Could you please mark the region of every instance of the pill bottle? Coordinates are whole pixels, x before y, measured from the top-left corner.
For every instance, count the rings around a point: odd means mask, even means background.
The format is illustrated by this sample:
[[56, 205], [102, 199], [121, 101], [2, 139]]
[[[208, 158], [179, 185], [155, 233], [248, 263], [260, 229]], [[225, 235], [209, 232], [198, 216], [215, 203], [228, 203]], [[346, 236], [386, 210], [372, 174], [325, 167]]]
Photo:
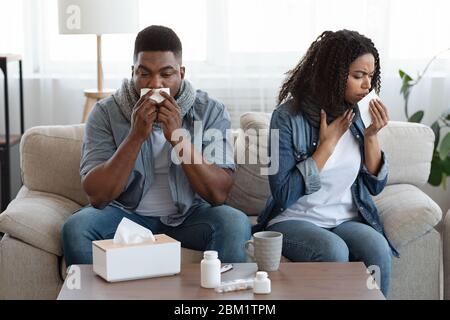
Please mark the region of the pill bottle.
[[214, 288], [218, 287], [221, 283], [221, 271], [220, 273], [221, 263], [218, 257], [218, 251], [209, 250], [204, 252], [204, 257], [201, 263], [201, 286], [205, 288]]
[[253, 292], [256, 294], [269, 294], [271, 291], [271, 281], [268, 277], [268, 276], [267, 272], [262, 271], [258, 271], [254, 280], [253, 288]]

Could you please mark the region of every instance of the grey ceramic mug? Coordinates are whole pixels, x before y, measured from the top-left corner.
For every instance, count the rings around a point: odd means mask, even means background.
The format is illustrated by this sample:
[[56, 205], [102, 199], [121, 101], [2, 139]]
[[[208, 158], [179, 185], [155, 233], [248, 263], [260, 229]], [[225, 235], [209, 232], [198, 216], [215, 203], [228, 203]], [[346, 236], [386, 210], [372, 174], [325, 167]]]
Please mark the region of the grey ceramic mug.
[[253, 234], [253, 239], [246, 242], [244, 246], [248, 256], [254, 261], [258, 264], [258, 270], [265, 271], [274, 271], [278, 270], [281, 258], [282, 250], [282, 245], [283, 237], [282, 233], [273, 231], [264, 231]]

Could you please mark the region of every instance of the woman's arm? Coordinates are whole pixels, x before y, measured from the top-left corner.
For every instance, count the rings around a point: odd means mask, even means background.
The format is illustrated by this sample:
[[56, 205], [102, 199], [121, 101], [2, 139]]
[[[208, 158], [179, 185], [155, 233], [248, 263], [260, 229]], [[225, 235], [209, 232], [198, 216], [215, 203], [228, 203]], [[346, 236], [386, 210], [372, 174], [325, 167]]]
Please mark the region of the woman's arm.
[[388, 163], [384, 154], [381, 150], [378, 139], [377, 134], [388, 122], [388, 118], [387, 109], [380, 100], [371, 100], [369, 108], [372, 118], [372, 124], [365, 130], [364, 145], [364, 155], [365, 159], [362, 171], [363, 176], [363, 180], [370, 193], [373, 195], [379, 194], [384, 188], [387, 182], [388, 172]]
[[[354, 115], [351, 111], [347, 112], [343, 115], [335, 120], [329, 125], [326, 124], [326, 115], [323, 111], [321, 121], [320, 144], [312, 156], [304, 159], [296, 159], [293, 146], [293, 135], [290, 120], [290, 115], [286, 112], [277, 110], [273, 114], [270, 127], [271, 130], [276, 129], [279, 131], [279, 149], [277, 154], [269, 154], [271, 161], [277, 161], [279, 170], [273, 175], [269, 175], [269, 180], [272, 196], [277, 203], [282, 207], [286, 208], [298, 200], [302, 196], [316, 192], [321, 188], [319, 174], [335, 147], [340, 138], [350, 125]], [[272, 150], [271, 145], [273, 141], [269, 141], [269, 151]]]

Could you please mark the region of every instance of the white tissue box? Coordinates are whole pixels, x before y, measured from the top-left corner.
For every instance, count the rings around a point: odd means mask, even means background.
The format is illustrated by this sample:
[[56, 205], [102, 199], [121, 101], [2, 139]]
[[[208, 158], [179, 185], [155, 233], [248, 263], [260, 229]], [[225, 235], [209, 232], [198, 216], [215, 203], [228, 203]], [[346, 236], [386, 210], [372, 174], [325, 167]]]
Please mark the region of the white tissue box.
[[164, 234], [155, 235], [156, 242], [150, 241], [134, 244], [114, 244], [112, 239], [108, 240], [92, 241], [93, 254], [93, 271], [107, 281], [112, 282], [163, 276], [178, 274], [180, 272], [181, 256], [181, 247], [180, 242]]

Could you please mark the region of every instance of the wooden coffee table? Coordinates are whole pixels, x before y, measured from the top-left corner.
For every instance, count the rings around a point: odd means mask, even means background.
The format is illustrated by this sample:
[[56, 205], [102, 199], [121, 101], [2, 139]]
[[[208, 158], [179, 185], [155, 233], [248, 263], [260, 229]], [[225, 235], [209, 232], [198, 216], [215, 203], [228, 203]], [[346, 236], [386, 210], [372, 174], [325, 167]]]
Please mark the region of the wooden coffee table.
[[[379, 289], [369, 289], [367, 285], [369, 275], [364, 264], [360, 262], [340, 263], [281, 263], [278, 271], [268, 273], [272, 283], [272, 292], [268, 295], [255, 295], [251, 290], [247, 290], [224, 293], [218, 293], [211, 289], [200, 288], [200, 264], [186, 264], [181, 266], [181, 274], [171, 276], [138, 280], [112, 283], [107, 282], [93, 272], [93, 265], [74, 265], [69, 269], [67, 277], [59, 294], [58, 300], [75, 299], [83, 299], [87, 300], [98, 299], [138, 299], [161, 300], [250, 300], [254, 299], [263, 300], [331, 299], [353, 299], [376, 300], [385, 299], [383, 295]], [[252, 277], [256, 271], [256, 263], [243, 263], [234, 265], [234, 269], [222, 274], [222, 281]], [[75, 278], [74, 271], [79, 271], [79, 277]]]

